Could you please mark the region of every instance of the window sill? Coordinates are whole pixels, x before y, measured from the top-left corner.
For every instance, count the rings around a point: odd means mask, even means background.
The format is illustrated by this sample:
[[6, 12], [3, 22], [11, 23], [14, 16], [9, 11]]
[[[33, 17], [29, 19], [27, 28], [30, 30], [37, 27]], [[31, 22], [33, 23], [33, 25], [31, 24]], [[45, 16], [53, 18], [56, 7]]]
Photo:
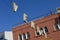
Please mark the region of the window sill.
[[60, 31], [60, 29], [58, 29], [56, 30], [52, 31], [55, 32]]
[[36, 38], [41, 36], [43, 35], [36, 35], [38, 36], [33, 36]]
[[30, 39], [25, 39], [28, 40]]
[[29, 39], [25, 39], [25, 40], [29, 40], [30, 38]]
[[[37, 36], [34, 36], [35, 38], [41, 37], [42, 35], [37, 35]], [[48, 36], [49, 32], [47, 33]], [[43, 36], [44, 36], [44, 35]]]

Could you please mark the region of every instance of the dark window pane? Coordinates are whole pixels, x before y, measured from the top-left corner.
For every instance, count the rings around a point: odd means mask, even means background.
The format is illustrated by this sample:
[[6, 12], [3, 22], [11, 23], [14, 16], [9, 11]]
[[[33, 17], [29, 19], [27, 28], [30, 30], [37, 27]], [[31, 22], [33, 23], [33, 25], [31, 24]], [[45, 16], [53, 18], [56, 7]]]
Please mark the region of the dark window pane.
[[36, 32], [38, 36], [39, 34], [39, 33], [36, 28]]
[[39, 32], [37, 32], [37, 35], [39, 35]]
[[40, 28], [40, 30], [43, 30], [43, 28]]
[[22, 35], [19, 35], [20, 40], [22, 40]]
[[59, 29], [57, 24], [56, 26], [55, 24], [55, 28], [58, 29]]
[[48, 30], [46, 26], [44, 28], [46, 33], [47, 31], [48, 33]]
[[23, 32], [23, 36], [25, 40], [26, 38], [26, 36]]

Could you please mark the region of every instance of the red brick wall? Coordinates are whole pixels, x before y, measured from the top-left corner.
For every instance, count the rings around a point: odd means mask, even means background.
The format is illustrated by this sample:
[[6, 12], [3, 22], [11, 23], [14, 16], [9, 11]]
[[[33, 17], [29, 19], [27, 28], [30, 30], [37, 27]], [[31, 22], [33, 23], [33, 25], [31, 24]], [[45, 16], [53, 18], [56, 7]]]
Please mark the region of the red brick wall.
[[[30, 27], [30, 23], [25, 24], [20, 26], [18, 26], [14, 28], [13, 29], [13, 38], [14, 40], [18, 40], [18, 35], [21, 34], [28, 32], [30, 33], [30, 39], [28, 40], [60, 40], [60, 31], [58, 30], [59, 31], [54, 31], [54, 30], [53, 26], [55, 22], [55, 18], [58, 18], [59, 17], [58, 14], [52, 14], [52, 15], [44, 17], [44, 18], [39, 19], [33, 22], [35, 22], [35, 29], [33, 29]], [[36, 38], [35, 33], [35, 31], [37, 26], [42, 27], [42, 28], [46, 26], [47, 26], [49, 34], [48, 32], [48, 38], [46, 38], [42, 36], [37, 36]]]

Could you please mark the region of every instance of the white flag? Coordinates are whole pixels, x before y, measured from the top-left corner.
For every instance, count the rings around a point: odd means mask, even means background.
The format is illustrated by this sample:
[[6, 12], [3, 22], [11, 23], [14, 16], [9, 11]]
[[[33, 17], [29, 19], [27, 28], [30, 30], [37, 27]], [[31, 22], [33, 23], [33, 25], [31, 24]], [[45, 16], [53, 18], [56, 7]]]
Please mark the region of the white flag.
[[16, 12], [18, 8], [18, 4], [17, 6], [15, 2], [13, 2], [13, 11]]
[[60, 13], [60, 7], [57, 8], [57, 13]]
[[31, 21], [31, 27], [34, 28], [35, 28], [35, 25], [33, 21]]
[[27, 14], [24, 13], [23, 16], [23, 20], [26, 24], [27, 20]]

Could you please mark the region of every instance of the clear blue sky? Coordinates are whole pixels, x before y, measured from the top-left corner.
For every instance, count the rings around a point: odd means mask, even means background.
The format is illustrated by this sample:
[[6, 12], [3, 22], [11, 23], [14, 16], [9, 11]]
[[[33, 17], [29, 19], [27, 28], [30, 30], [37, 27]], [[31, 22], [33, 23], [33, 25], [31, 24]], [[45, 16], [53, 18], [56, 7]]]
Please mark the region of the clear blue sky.
[[[55, 12], [57, 7], [60, 7], [60, 0], [0, 0], [0, 32], [10, 30], [12, 30], [12, 27], [15, 26], [15, 25], [20, 23], [20, 24], [24, 23], [22, 17], [23, 19], [23, 13], [26, 13], [28, 16], [29, 21], [36, 19], [38, 18], [36, 17], [47, 16], [45, 15], [49, 14], [49, 10], [53, 10], [51, 11]], [[16, 13], [13, 12], [12, 6], [12, 2], [16, 2], [16, 3], [19, 7]], [[18, 15], [19, 13], [19, 17]]]

